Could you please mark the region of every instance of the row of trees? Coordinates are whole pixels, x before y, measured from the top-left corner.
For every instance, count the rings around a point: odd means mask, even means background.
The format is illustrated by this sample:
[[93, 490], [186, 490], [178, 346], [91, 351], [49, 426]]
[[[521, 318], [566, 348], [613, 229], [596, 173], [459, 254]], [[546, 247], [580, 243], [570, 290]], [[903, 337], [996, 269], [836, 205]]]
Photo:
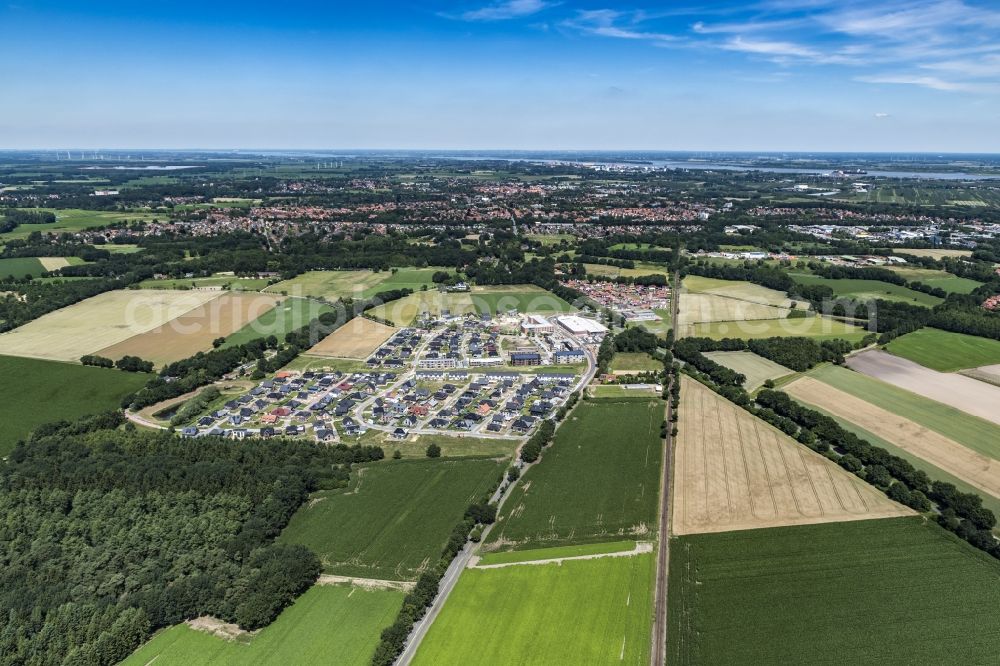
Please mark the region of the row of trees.
[[[960, 492], [950, 483], [931, 480], [926, 473], [913, 467], [907, 460], [894, 455], [841, 427], [834, 419], [801, 405], [782, 392], [764, 388], [753, 399], [740, 387], [717, 383], [711, 374], [690, 363], [686, 372], [724, 397], [758, 417], [768, 422], [805, 445], [882, 490], [892, 499], [922, 512], [929, 512], [936, 505], [938, 512], [938, 522], [976, 547], [1000, 559], [1000, 543], [994, 539], [991, 530], [996, 524], [996, 516], [982, 505], [982, 499], [977, 494]], [[679, 358], [686, 353], [684, 340], [676, 342], [674, 349]]]
[[0, 212], [0, 233], [6, 233], [15, 229], [22, 224], [52, 224], [56, 222], [56, 217], [54, 213], [49, 211], [38, 211], [14, 208], [7, 208]]
[[843, 363], [843, 355], [856, 348], [862, 348], [875, 340], [873, 335], [855, 345], [843, 339], [835, 339], [819, 341], [802, 337], [776, 337], [746, 340], [733, 338], [717, 340], [706, 338], [685, 338], [680, 343], [687, 356], [692, 356], [694, 349], [699, 352], [722, 351], [750, 351], [798, 372], [803, 372], [823, 362]]
[[683, 274], [735, 281], [746, 281], [784, 292], [789, 292], [796, 283], [791, 278], [784, 270], [766, 265], [744, 266], [723, 265], [707, 263], [688, 264], [683, 269]]
[[953, 484], [931, 480], [925, 472], [915, 469], [909, 462], [874, 445], [843, 428], [832, 418], [798, 404], [782, 391], [763, 390], [756, 396], [756, 402], [779, 416], [790, 420], [797, 428], [792, 434], [801, 441], [826, 454], [845, 468], [885, 491], [893, 498], [920, 511], [927, 511], [931, 508], [928, 498], [937, 505], [939, 512], [938, 522], [979, 548], [1000, 559], [1000, 544], [993, 537], [991, 531], [996, 525], [996, 518], [992, 511], [982, 506], [982, 498], [977, 494], [958, 491]]

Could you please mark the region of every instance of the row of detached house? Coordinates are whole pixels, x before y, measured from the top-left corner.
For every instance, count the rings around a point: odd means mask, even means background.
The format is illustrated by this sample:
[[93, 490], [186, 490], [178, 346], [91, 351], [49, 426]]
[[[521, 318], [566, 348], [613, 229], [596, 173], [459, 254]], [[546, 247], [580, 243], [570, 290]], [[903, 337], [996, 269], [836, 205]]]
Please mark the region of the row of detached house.
[[[549, 417], [554, 409], [565, 400], [571, 391], [575, 376], [571, 374], [541, 375], [525, 382], [525, 376], [516, 372], [499, 372], [478, 374], [463, 390], [456, 383], [468, 381], [469, 373], [454, 371], [436, 372], [424, 371], [416, 373], [414, 381], [405, 383], [397, 390], [375, 400], [370, 418], [375, 422], [384, 425], [396, 425], [395, 436], [406, 436], [408, 428], [418, 427], [435, 430], [469, 432], [474, 430], [495, 434], [507, 433], [520, 435], [527, 434], [537, 423], [538, 419]], [[417, 385], [416, 380], [443, 382], [442, 386], [434, 391]]]
[[447, 327], [438, 327], [435, 332], [426, 331], [422, 332], [413, 328], [402, 329], [377, 349], [367, 360], [368, 367], [401, 368], [413, 364], [415, 355], [426, 340], [426, 345], [415, 365], [422, 369], [443, 369], [469, 366], [484, 367], [503, 364], [500, 348], [498, 327], [492, 325], [488, 314], [484, 319], [469, 315]]
[[294, 377], [287, 373], [279, 373], [272, 379], [262, 381], [245, 395], [227, 402], [220, 408], [198, 419], [197, 424], [182, 429], [182, 435], [190, 437], [212, 435], [242, 438], [250, 435], [268, 437], [279, 435], [302, 436], [311, 427], [316, 438], [325, 442], [338, 436], [331, 418], [346, 416], [357, 403], [373, 395], [381, 388], [395, 381], [395, 373], [355, 373], [348, 375], [339, 372], [325, 373], [307, 372]]

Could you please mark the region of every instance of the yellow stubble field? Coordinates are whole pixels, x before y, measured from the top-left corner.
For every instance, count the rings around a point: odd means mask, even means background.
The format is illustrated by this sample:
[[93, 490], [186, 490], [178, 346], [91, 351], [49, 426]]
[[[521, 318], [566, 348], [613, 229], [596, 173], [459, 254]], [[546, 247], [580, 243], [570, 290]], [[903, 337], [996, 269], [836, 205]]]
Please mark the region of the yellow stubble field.
[[695, 381], [683, 377], [674, 466], [672, 531], [675, 535], [901, 516], [911, 514], [910, 510], [890, 500], [881, 492]]

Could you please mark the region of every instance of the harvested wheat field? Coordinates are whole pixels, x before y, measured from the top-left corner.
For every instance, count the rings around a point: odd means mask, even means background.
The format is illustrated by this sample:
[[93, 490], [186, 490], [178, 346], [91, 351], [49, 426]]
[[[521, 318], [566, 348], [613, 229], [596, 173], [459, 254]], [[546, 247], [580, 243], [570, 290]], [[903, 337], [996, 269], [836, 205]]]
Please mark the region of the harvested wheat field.
[[901, 248], [898, 251], [899, 254], [908, 254], [920, 257], [930, 257], [936, 259], [940, 259], [944, 257], [964, 257], [971, 256], [973, 250], [949, 249], [940, 249], [936, 248], [930, 249], [923, 249]]
[[674, 469], [672, 530], [675, 535], [902, 516], [913, 512], [893, 502], [876, 489], [695, 381], [683, 377]]
[[39, 257], [38, 260], [46, 271], [54, 271], [71, 265], [69, 260], [64, 257]]
[[0, 354], [77, 362], [81, 356], [94, 353], [135, 336], [155, 329], [219, 297], [222, 292], [155, 290], [118, 290], [104, 293], [45, 315], [14, 330], [0, 335]]
[[939, 372], [920, 365], [912, 361], [878, 350], [871, 350], [848, 357], [847, 364], [853, 370], [989, 421], [1000, 425], [1000, 388], [963, 375]]
[[97, 351], [98, 355], [117, 360], [125, 355], [138, 356], [159, 366], [189, 357], [200, 351], [210, 350], [215, 339], [228, 336], [275, 307], [281, 298], [273, 295], [256, 293], [238, 294], [216, 292], [216, 298], [201, 305], [159, 327]]
[[960, 374], [984, 382], [998, 386], [1000, 386], [1000, 364], [993, 364], [959, 371]]
[[786, 392], [797, 399], [815, 406], [834, 416], [850, 422], [902, 449], [963, 480], [990, 495], [1000, 498], [1000, 462], [973, 450], [943, 435], [820, 381], [804, 376], [785, 387]]
[[349, 321], [335, 331], [306, 352], [311, 355], [327, 357], [365, 359], [394, 334], [397, 330], [390, 326], [359, 316]]

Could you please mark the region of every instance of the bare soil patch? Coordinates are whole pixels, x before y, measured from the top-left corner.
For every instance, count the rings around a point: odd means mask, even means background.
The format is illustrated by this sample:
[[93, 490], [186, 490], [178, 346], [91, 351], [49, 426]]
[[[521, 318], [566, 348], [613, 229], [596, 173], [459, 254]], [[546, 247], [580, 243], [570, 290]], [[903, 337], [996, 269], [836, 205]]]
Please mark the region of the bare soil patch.
[[249, 632], [240, 628], [238, 625], [225, 622], [217, 618], [210, 616], [201, 616], [186, 622], [190, 628], [208, 633], [225, 640], [234, 641], [242, 638], [247, 639], [259, 632]]
[[317, 579], [317, 584], [324, 585], [351, 584], [369, 590], [398, 590], [407, 592], [414, 588], [417, 583], [410, 581], [401, 581], [363, 578], [324, 574]]
[[846, 364], [854, 370], [898, 387], [1000, 425], [1000, 387], [996, 387], [963, 375], [939, 372], [880, 350], [872, 350], [851, 356]]
[[682, 388], [674, 468], [672, 530], [675, 535], [901, 516], [913, 512], [893, 502], [876, 489], [695, 381], [684, 376]]

